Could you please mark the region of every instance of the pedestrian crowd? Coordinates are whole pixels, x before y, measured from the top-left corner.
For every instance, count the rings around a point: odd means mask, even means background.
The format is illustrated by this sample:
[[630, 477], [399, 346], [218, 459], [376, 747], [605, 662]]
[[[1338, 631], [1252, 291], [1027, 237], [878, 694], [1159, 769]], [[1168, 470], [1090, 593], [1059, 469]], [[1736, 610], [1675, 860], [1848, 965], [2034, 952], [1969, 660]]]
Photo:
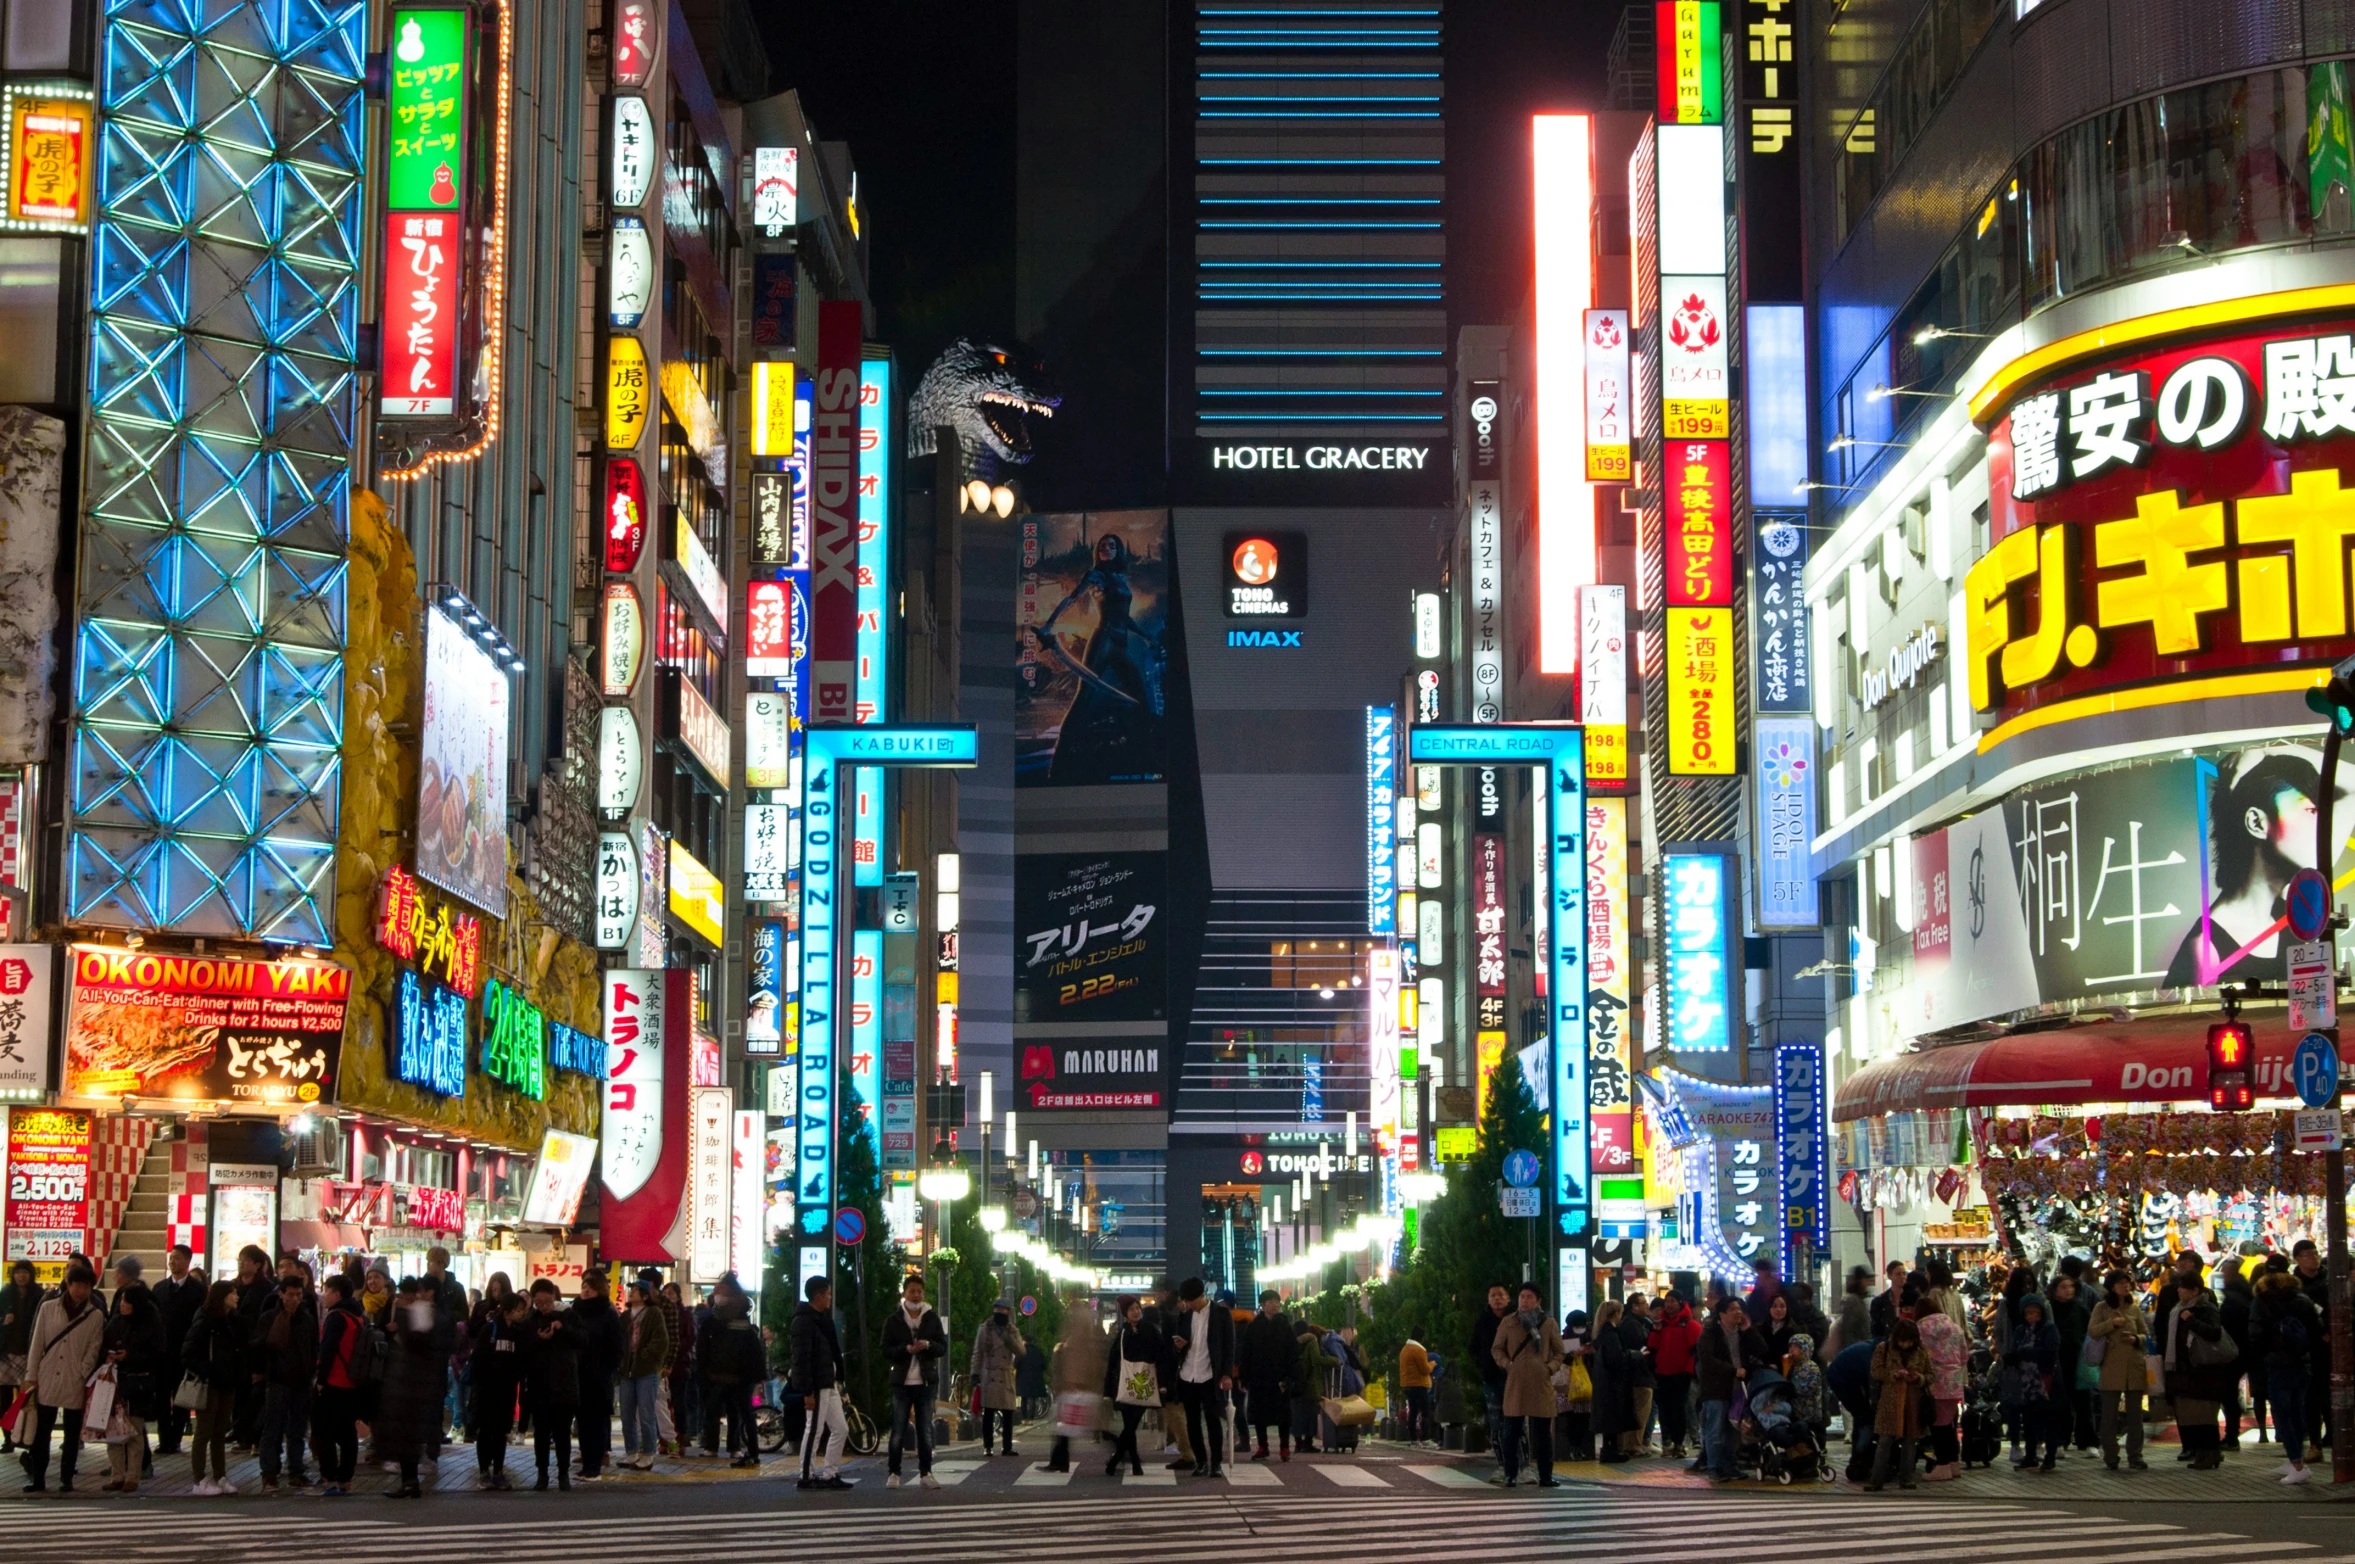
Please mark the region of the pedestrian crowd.
[[[230, 1451], [254, 1453], [262, 1492], [313, 1489], [323, 1497], [348, 1496], [363, 1457], [397, 1476], [387, 1497], [418, 1498], [449, 1442], [472, 1443], [481, 1488], [509, 1491], [509, 1444], [528, 1438], [537, 1490], [602, 1479], [609, 1467], [651, 1469], [657, 1454], [719, 1459], [723, 1441], [736, 1466], [758, 1465], [752, 1396], [768, 1379], [767, 1350], [746, 1293], [728, 1276], [696, 1304], [649, 1268], [613, 1298], [610, 1273], [591, 1267], [570, 1300], [546, 1277], [519, 1291], [502, 1271], [472, 1293], [451, 1274], [446, 1250], [429, 1250], [425, 1272], [400, 1279], [356, 1258], [321, 1279], [302, 1258], [245, 1247], [232, 1275], [209, 1280], [180, 1245], [152, 1285], [139, 1258], [116, 1257], [109, 1301], [87, 1256], [73, 1256], [58, 1287], [44, 1288], [32, 1263], [16, 1261], [0, 1294], [0, 1431], [22, 1462], [27, 1494], [48, 1493], [56, 1439], [56, 1493], [73, 1492], [85, 1442], [103, 1441], [109, 1461], [104, 1491], [129, 1494], [185, 1446], [197, 1496], [231, 1497]], [[618, 1405], [623, 1452], [611, 1450]]]
[[[1846, 1441], [1845, 1478], [1871, 1491], [1949, 1481], [2004, 1457], [2017, 1469], [2048, 1474], [2071, 1452], [2099, 1456], [2109, 1471], [2145, 1471], [2149, 1425], [2174, 1423], [2181, 1464], [2212, 1471], [2250, 1442], [2275, 1445], [2283, 1485], [2303, 1485], [2334, 1432], [2328, 1425], [2327, 1277], [2311, 1241], [2280, 1252], [2249, 1244], [2212, 1262], [2191, 1250], [2138, 1272], [2065, 1256], [2047, 1274], [2029, 1263], [1996, 1264], [1963, 1279], [1939, 1258], [1890, 1263], [1881, 1282], [1858, 1266], [1831, 1317], [1804, 1283], [1786, 1282], [1764, 1261], [1742, 1295], [1712, 1284], [1697, 1306], [1675, 1290], [1630, 1294], [1554, 1319], [1535, 1284], [1492, 1287], [1467, 1345], [1481, 1384], [1499, 1484], [1554, 1484], [1554, 1459], [1614, 1464], [1659, 1455], [1723, 1484], [1749, 1474], [1783, 1482], [1832, 1480], [1831, 1442]], [[1400, 1436], [1412, 1442], [1432, 1437], [1433, 1354], [1411, 1338], [1399, 1353]]]

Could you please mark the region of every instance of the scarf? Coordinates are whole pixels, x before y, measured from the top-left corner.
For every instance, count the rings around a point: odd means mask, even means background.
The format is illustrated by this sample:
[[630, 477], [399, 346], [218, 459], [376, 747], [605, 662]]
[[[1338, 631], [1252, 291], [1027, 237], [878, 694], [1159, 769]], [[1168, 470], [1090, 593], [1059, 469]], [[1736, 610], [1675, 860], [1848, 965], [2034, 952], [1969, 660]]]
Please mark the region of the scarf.
[[1521, 1310], [1516, 1316], [1525, 1329], [1532, 1337], [1541, 1338], [1543, 1329], [1547, 1317], [1543, 1310]]

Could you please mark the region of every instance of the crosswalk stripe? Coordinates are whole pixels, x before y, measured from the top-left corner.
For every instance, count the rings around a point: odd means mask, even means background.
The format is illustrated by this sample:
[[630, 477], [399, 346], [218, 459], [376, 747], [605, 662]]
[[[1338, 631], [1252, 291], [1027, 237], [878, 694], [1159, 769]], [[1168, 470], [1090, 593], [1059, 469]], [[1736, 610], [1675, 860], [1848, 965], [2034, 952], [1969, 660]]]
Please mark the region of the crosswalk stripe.
[[1488, 1486], [1485, 1479], [1461, 1468], [1452, 1466], [1410, 1466], [1402, 1468], [1407, 1472], [1442, 1487], [1480, 1489]]
[[1176, 1472], [1164, 1469], [1149, 1469], [1142, 1472], [1127, 1472], [1119, 1475], [1118, 1480], [1122, 1489], [1155, 1487], [1175, 1490], [1178, 1485]]
[[1055, 1487], [1068, 1486], [1073, 1475], [1070, 1470], [1054, 1471], [1042, 1463], [1029, 1466], [1015, 1478], [1015, 1486]]
[[982, 1469], [979, 1463], [955, 1462], [936, 1462], [932, 1472], [944, 1487], [960, 1485], [976, 1471]]
[[1227, 1469], [1227, 1478], [1230, 1485], [1237, 1487], [1267, 1487], [1282, 1488], [1284, 1484], [1276, 1471], [1266, 1466], [1255, 1463], [1246, 1462], [1237, 1464]]
[[1378, 1474], [1361, 1466], [1325, 1464], [1310, 1467], [1336, 1486], [1347, 1488], [1390, 1488], [1390, 1483]]

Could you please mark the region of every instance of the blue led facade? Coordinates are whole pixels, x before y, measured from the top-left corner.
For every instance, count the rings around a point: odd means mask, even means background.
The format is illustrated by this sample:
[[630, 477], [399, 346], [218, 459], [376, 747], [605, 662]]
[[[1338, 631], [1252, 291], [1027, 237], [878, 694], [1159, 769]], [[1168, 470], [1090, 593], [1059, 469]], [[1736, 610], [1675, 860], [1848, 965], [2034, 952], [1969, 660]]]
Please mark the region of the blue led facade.
[[1193, 261], [1189, 303], [1194, 315], [1195, 434], [1220, 441], [1288, 437], [1445, 438], [1446, 413], [1441, 10], [1438, 0], [1374, 0], [1342, 10], [1303, 0], [1241, 6], [1226, 0], [1196, 0]]
[[350, 462], [355, 417], [366, 7], [357, 0], [109, 0], [101, 25], [98, 211], [90, 249], [92, 329], [72, 699], [66, 916], [79, 923], [325, 945], [331, 942], [339, 787]]

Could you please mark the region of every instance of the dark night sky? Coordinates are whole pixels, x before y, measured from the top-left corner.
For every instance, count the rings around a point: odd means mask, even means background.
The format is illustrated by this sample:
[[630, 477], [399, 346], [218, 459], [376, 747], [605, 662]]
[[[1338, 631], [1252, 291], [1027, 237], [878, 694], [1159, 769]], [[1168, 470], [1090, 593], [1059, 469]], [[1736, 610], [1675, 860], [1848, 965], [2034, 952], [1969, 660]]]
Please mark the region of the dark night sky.
[[[1009, 333], [1013, 316], [1015, 0], [750, 0], [764, 30], [775, 89], [797, 88], [821, 137], [848, 141], [861, 171], [861, 200], [874, 225], [873, 264], [881, 332], [912, 376], [954, 335]], [[1447, 8], [1451, 287], [1456, 322], [1508, 319], [1527, 284], [1527, 115], [1542, 108], [1602, 107], [1607, 47], [1623, 6], [1619, 0], [1449, 0]]]

